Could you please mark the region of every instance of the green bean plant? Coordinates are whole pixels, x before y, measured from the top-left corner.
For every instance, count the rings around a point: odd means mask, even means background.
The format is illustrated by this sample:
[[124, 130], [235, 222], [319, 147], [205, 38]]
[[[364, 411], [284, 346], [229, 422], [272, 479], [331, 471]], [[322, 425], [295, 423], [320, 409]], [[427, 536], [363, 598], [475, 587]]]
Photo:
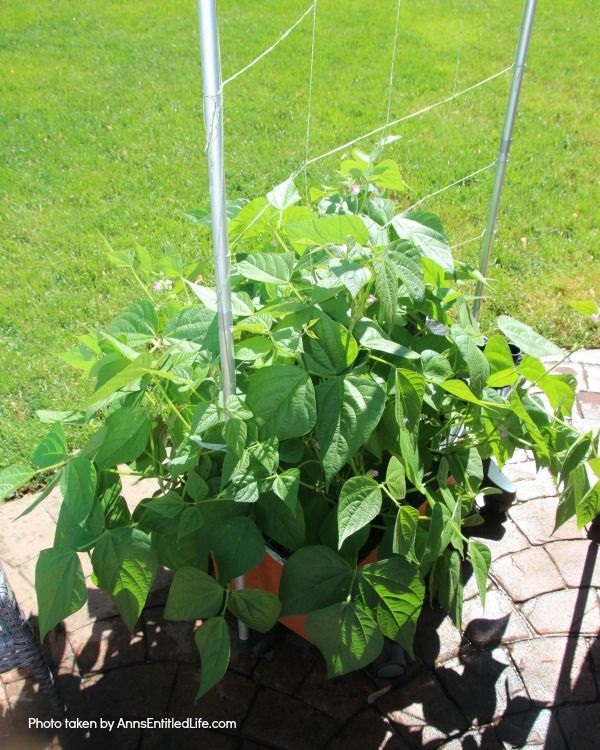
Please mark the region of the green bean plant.
[[[145, 251], [108, 254], [142, 288], [143, 296], [104, 328], [90, 333], [64, 358], [94, 381], [94, 392], [80, 410], [38, 413], [51, 426], [27, 465], [11, 466], [0, 472], [0, 495], [5, 499], [39, 473], [50, 479], [27, 513], [58, 486], [63, 498], [53, 546], [40, 552], [36, 570], [41, 636], [85, 603], [87, 592], [80, 556], [90, 556], [95, 583], [109, 593], [128, 627], [135, 627], [159, 565], [174, 571], [165, 613], [169, 619], [204, 621], [194, 634], [201, 658], [200, 696], [226, 672], [230, 650], [227, 611], [256, 631], [269, 631], [281, 615], [306, 614], [307, 634], [322, 652], [331, 676], [363, 667], [377, 658], [387, 637], [411, 654], [417, 621], [425, 598], [440, 604], [460, 628], [463, 593], [462, 566], [469, 560], [484, 600], [491, 551], [471, 534], [480, 521], [485, 461], [505, 464], [517, 449], [527, 449], [555, 478], [560, 498], [555, 526], [574, 516], [584, 526], [600, 511], [598, 435], [578, 433], [569, 423], [576, 386], [573, 376], [549, 372], [540, 358], [564, 353], [524, 324], [503, 315], [485, 335], [470, 313], [476, 271], [454, 259], [440, 219], [429, 212], [401, 210], [405, 188], [397, 165], [376, 151], [370, 155], [357, 151], [341, 163], [339, 185], [312, 189], [304, 201], [290, 179], [264, 197], [228, 205], [236, 376], [236, 394], [223, 400], [215, 289], [201, 277], [202, 266], [184, 267], [177, 255], [167, 254], [155, 264]], [[268, 545], [286, 558], [279, 592], [237, 588], [231, 581], [262, 563]], [[154, 479], [156, 490], [132, 509], [122, 492], [122, 475]], [[66, 443], [64, 424], [87, 426], [76, 449]], [[200, 228], [211, 226], [206, 211], [189, 212]]]

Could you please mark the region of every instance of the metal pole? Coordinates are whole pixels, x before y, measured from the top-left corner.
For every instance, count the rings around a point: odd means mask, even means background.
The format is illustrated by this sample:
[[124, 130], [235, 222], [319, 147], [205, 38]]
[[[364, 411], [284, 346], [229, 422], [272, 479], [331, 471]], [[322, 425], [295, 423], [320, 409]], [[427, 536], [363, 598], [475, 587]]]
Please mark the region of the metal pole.
[[[496, 230], [496, 226], [510, 148], [521, 87], [536, 8], [537, 0], [527, 0], [519, 36], [512, 79], [497, 160], [495, 181], [488, 212], [487, 224], [482, 240], [480, 256], [480, 271], [483, 276], [487, 276]], [[475, 317], [479, 318], [481, 304], [483, 292], [483, 283], [479, 281], [476, 287], [473, 313]]]
[[[216, 0], [198, 0], [198, 5], [202, 70], [204, 119], [207, 141], [207, 151], [215, 277], [223, 397], [225, 402], [235, 391], [235, 368], [232, 329], [233, 323], [230, 282], [230, 258], [227, 231], [226, 190], [224, 170], [223, 117], [220, 54], [217, 20]], [[238, 620], [238, 635], [241, 640], [247, 640], [249, 636], [247, 625]], [[235, 580], [237, 588], [245, 588], [244, 575]]]

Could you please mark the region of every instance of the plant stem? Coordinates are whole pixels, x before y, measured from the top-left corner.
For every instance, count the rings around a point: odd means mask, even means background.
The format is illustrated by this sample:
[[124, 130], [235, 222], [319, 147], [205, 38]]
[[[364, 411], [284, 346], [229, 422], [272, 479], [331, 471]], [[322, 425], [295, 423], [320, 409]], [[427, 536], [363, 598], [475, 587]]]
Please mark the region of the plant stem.
[[158, 389], [162, 395], [168, 405], [174, 413], [180, 420], [183, 423], [187, 430], [191, 429], [191, 424], [185, 419], [177, 407], [172, 401], [162, 386], [158, 381], [154, 381]]

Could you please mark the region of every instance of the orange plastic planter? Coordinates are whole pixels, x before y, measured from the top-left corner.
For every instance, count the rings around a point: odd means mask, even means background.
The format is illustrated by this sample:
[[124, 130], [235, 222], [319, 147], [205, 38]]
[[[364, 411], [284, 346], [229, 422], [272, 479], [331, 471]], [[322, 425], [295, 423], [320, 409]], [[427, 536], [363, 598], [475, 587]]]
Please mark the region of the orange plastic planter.
[[[245, 583], [248, 588], [256, 588], [268, 591], [278, 596], [282, 574], [282, 570], [285, 560], [275, 552], [267, 548], [266, 554], [260, 564], [245, 574]], [[281, 623], [305, 639], [310, 641], [306, 628], [306, 615], [293, 615], [279, 618]], [[377, 560], [377, 547], [359, 563], [360, 567]]]

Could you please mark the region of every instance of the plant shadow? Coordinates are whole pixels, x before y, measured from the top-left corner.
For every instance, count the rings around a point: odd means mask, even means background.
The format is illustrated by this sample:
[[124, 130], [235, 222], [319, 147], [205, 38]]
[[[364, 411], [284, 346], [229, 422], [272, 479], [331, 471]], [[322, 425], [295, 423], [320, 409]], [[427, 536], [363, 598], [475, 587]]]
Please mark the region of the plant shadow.
[[[505, 747], [528, 747], [536, 730], [546, 750], [566, 750], [564, 728], [553, 713], [546, 724], [541, 720], [550, 715], [547, 704], [529, 700], [504, 642], [511, 616], [471, 619], [461, 636], [447, 628], [448, 620], [440, 609], [426, 605], [420, 619], [416, 642], [416, 658], [404, 677], [390, 684], [364, 671], [327, 682], [322, 661], [312, 646], [282, 627], [262, 650], [243, 649], [233, 640], [232, 665], [223, 681], [197, 704], [193, 702], [198, 685], [198, 659], [193, 643], [193, 624], [167, 622], [162, 616], [169, 583], [153, 591], [138, 628], [130, 635], [119, 618], [108, 610], [106, 599], [97, 590], [89, 590], [88, 623], [67, 632], [62, 623], [45, 640], [44, 652], [57, 677], [57, 687], [67, 709], [63, 719], [86, 721], [116, 721], [120, 718], [202, 717], [237, 720], [240, 730], [202, 731], [202, 741], [205, 747], [227, 750], [249, 747], [272, 750], [302, 746], [302, 734], [317, 731], [305, 720], [293, 719], [294, 712], [305, 711], [318, 726], [319, 743], [311, 739], [305, 746], [352, 750], [376, 748], [431, 750], [451, 741], [449, 748], [500, 750]], [[141, 750], [198, 748], [198, 735], [192, 731], [153, 731], [114, 726], [112, 730], [62, 727], [58, 730], [38, 731], [27, 726], [31, 717], [50, 722], [53, 717], [49, 704], [26, 673], [14, 673], [0, 685], [0, 744], [3, 750], [45, 750], [53, 740], [56, 750]], [[573, 624], [581, 621], [586, 600], [582, 593], [573, 614]], [[600, 665], [600, 637], [593, 642], [589, 659]], [[591, 591], [589, 577], [593, 560], [582, 573], [582, 590]], [[570, 676], [574, 654], [566, 651], [562, 671]], [[573, 681], [575, 693], [581, 674]]]

